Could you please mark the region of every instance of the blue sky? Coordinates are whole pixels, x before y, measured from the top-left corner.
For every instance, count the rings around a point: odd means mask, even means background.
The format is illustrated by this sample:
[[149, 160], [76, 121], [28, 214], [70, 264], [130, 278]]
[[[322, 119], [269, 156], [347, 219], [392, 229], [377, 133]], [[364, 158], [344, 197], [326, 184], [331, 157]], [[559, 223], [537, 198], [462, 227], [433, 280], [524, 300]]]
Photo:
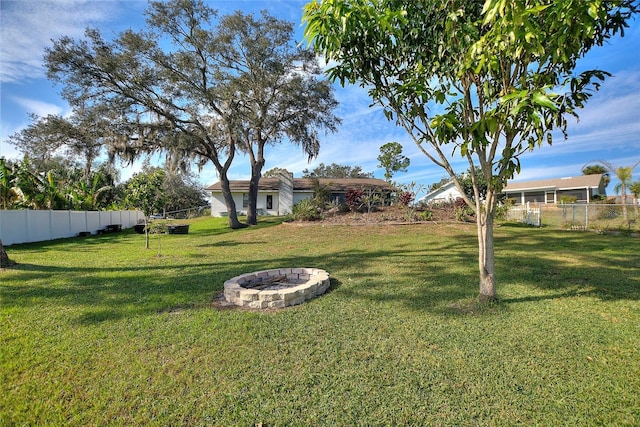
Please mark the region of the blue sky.
[[[86, 26], [99, 28], [106, 38], [128, 28], [141, 29], [145, 23], [142, 14], [147, 5], [146, 1], [88, 0], [62, 0], [54, 1], [26, 0], [14, 1], [0, 0], [0, 82], [1, 86], [0, 135], [0, 156], [19, 159], [20, 155], [7, 141], [7, 137], [31, 123], [27, 114], [68, 114], [69, 108], [59, 95], [60, 89], [47, 80], [42, 62], [44, 48], [51, 45], [50, 40], [66, 35], [81, 39]], [[556, 137], [553, 147], [545, 146], [522, 156], [522, 171], [514, 180], [529, 180], [581, 175], [582, 166], [595, 160], [605, 160], [616, 166], [628, 166], [640, 160], [640, 16], [637, 16], [623, 38], [617, 37], [603, 47], [594, 49], [579, 63], [579, 69], [599, 68], [611, 72], [614, 76], [607, 80], [580, 113], [580, 122], [571, 121], [568, 140]], [[299, 147], [284, 143], [269, 149], [266, 154], [267, 162], [264, 170], [276, 167], [287, 168], [298, 178], [304, 168], [312, 169], [320, 163], [357, 165], [381, 178], [384, 171], [377, 167], [380, 146], [389, 141], [400, 142], [411, 162], [408, 172], [397, 174], [393, 179], [405, 183], [414, 182], [425, 185], [438, 181], [445, 173], [421, 153], [402, 129], [387, 121], [379, 108], [373, 108], [365, 90], [353, 85], [343, 88], [336, 84], [335, 96], [341, 104], [336, 113], [344, 120], [337, 133], [323, 136], [319, 157], [309, 163]], [[305, 1], [289, 0], [237, 1], [210, 1], [211, 5], [224, 14], [240, 9], [251, 13], [265, 8], [272, 14], [296, 23], [298, 41], [302, 41], [301, 15]], [[229, 174], [231, 179], [249, 179], [248, 158], [239, 156]], [[204, 186], [218, 181], [213, 165], [209, 164], [198, 175]], [[136, 165], [122, 169], [122, 180], [126, 179], [140, 167]], [[640, 166], [634, 172], [635, 180], [640, 179]], [[461, 172], [466, 168], [464, 162], [457, 162]], [[613, 195], [614, 180], [607, 191]]]

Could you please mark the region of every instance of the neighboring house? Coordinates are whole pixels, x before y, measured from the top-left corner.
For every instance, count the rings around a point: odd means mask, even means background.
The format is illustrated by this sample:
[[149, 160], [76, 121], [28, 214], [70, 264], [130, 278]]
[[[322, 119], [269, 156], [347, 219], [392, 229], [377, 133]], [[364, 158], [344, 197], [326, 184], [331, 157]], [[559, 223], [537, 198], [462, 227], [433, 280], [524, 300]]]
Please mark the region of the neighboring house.
[[[260, 178], [258, 189], [257, 208], [258, 214], [265, 215], [285, 215], [291, 213], [293, 206], [303, 200], [314, 196], [315, 180], [306, 178], [293, 178], [293, 174], [283, 175], [278, 178]], [[328, 189], [331, 194], [330, 199], [341, 203], [345, 202], [345, 196], [349, 190], [359, 190], [372, 189], [377, 192], [389, 194], [393, 191], [392, 186], [383, 180], [377, 179], [318, 179], [320, 187]], [[232, 180], [229, 185], [235, 202], [237, 211], [241, 214], [246, 214], [248, 203], [249, 180]], [[220, 182], [205, 188], [211, 195], [211, 216], [224, 216], [228, 214]]]
[[455, 201], [457, 198], [461, 197], [461, 194], [458, 189], [457, 189], [453, 180], [451, 180], [437, 189], [430, 192], [421, 198], [418, 203], [424, 204]]
[[592, 175], [584, 175], [572, 177], [509, 183], [503, 190], [508, 199], [512, 200], [517, 204], [524, 204], [528, 202], [536, 202], [546, 204], [555, 204], [560, 202], [562, 196], [575, 197], [579, 203], [590, 203], [594, 198], [594, 196], [606, 196], [606, 192], [603, 184], [602, 174], [596, 174]]

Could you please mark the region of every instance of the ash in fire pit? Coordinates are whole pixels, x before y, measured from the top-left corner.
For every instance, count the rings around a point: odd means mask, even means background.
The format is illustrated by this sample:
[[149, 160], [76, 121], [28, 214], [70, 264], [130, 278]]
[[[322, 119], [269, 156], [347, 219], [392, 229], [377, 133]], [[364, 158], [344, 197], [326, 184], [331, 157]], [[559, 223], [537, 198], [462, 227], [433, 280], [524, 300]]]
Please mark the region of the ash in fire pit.
[[281, 308], [302, 303], [326, 292], [330, 284], [329, 274], [323, 270], [312, 268], [289, 268], [260, 271], [241, 275], [228, 280], [224, 284], [224, 294], [226, 301], [239, 306], [254, 308]]

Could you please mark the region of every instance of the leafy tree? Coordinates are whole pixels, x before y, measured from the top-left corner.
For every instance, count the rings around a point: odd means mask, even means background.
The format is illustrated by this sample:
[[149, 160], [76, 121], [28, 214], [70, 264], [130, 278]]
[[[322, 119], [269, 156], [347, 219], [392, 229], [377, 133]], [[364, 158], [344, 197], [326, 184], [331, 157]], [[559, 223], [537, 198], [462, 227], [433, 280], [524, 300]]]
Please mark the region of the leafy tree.
[[608, 75], [605, 71], [589, 70], [574, 74], [577, 61], [595, 46], [601, 46], [611, 37], [625, 28], [629, 19], [638, 9], [635, 0], [609, 1], [591, 0], [541, 1], [469, 0], [424, 1], [395, 0], [325, 0], [307, 3], [304, 16], [306, 37], [332, 67], [327, 71], [330, 78], [343, 84], [355, 82], [368, 89], [374, 103], [382, 106], [388, 118], [393, 119], [408, 132], [423, 154], [446, 171], [460, 191], [464, 193], [451, 161], [451, 152], [459, 154], [471, 168], [479, 167], [487, 183], [486, 197], [480, 198], [480, 185], [472, 174], [474, 201], [465, 195], [464, 200], [474, 209], [477, 222], [479, 274], [479, 300], [486, 301], [496, 300], [496, 276], [494, 254], [493, 225], [498, 196], [509, 178], [520, 170], [520, 156], [545, 142], [551, 143], [554, 130], [566, 131], [568, 115], [575, 115]]
[[598, 164], [589, 165], [585, 166], [582, 170], [582, 175], [586, 175], [603, 174], [603, 184], [605, 188], [609, 185], [610, 181], [610, 174], [608, 170], [602, 165]]
[[[475, 201], [476, 187], [481, 201], [484, 201], [486, 197], [488, 188], [488, 184], [484, 175], [480, 167], [474, 167], [458, 175], [457, 174], [457, 179], [464, 193], [470, 200]], [[496, 195], [497, 200], [501, 200], [503, 195]]]
[[109, 152], [129, 160], [146, 153], [165, 152], [173, 159], [191, 159], [200, 167], [212, 161], [220, 179], [231, 228], [243, 227], [238, 220], [227, 174], [238, 149], [248, 153], [252, 166], [249, 223], [253, 222], [257, 184], [264, 161], [264, 146], [285, 139], [300, 144], [308, 155], [315, 156], [319, 144], [316, 132], [323, 127], [332, 131], [337, 119], [330, 113], [335, 104], [329, 83], [317, 81], [319, 70], [311, 53], [291, 44], [292, 31], [289, 24], [263, 14], [260, 20], [238, 13], [218, 19], [217, 13], [201, 0], [173, 0], [167, 2], [151, 1], [147, 13], [147, 29], [140, 32], [129, 30], [120, 34], [111, 42], [105, 40], [97, 29], [87, 29], [85, 40], [77, 41], [64, 36], [46, 51], [45, 58], [49, 77], [64, 84], [66, 98], [73, 106], [89, 101], [117, 113], [120, 117], [117, 128], [119, 139], [110, 143]]
[[174, 211], [178, 210], [204, 206], [208, 204], [201, 186], [192, 175], [185, 173], [173, 173], [167, 172], [163, 184], [163, 190], [166, 200], [166, 204], [163, 208], [167, 211]]
[[166, 203], [166, 196], [163, 191], [163, 186], [165, 178], [165, 172], [162, 168], [149, 167], [145, 167], [142, 172], [135, 174], [126, 184], [126, 189], [125, 206], [128, 208], [133, 208], [142, 210], [147, 218], [154, 212], [162, 211]]
[[4, 157], [0, 157], [0, 209], [6, 210], [14, 208], [16, 203], [19, 198], [19, 194], [16, 187], [13, 185], [16, 178], [14, 170], [15, 166], [10, 160], [6, 160]]
[[340, 120], [332, 113], [338, 103], [333, 96], [333, 89], [328, 81], [319, 79], [323, 75], [314, 52], [294, 43], [293, 23], [273, 18], [264, 11], [259, 19], [241, 12], [221, 18], [218, 31], [221, 35], [221, 49], [225, 52], [224, 65], [221, 71], [224, 79], [229, 82], [229, 90], [241, 98], [241, 102], [236, 105], [234, 115], [240, 150], [247, 153], [251, 164], [251, 176], [248, 195], [247, 223], [253, 225], [257, 223], [257, 206], [258, 184], [265, 161], [265, 147], [285, 140], [300, 145], [310, 159], [317, 156], [320, 147], [319, 130], [335, 131]]
[[45, 117], [31, 116], [32, 123], [20, 131], [10, 136], [9, 141], [21, 152], [28, 155], [34, 160], [37, 169], [41, 169], [46, 162], [62, 155], [67, 159], [75, 163], [79, 158], [83, 160], [83, 181], [90, 186], [92, 166], [102, 151], [102, 147], [108, 143], [109, 138], [114, 136], [110, 133], [111, 121], [103, 107], [95, 106], [91, 108], [82, 103], [68, 118], [56, 115], [49, 115]]
[[365, 173], [360, 166], [341, 165], [334, 163], [330, 165], [325, 165], [324, 163], [320, 163], [317, 167], [312, 170], [305, 169], [302, 171], [303, 175], [303, 178], [332, 178], [336, 179], [351, 178], [374, 178], [374, 173]]
[[380, 154], [376, 159], [381, 163], [377, 166], [385, 169], [385, 180], [390, 183], [391, 179], [395, 172], [406, 172], [408, 167], [410, 164], [410, 159], [402, 154], [402, 145], [397, 142], [390, 142], [380, 146]]

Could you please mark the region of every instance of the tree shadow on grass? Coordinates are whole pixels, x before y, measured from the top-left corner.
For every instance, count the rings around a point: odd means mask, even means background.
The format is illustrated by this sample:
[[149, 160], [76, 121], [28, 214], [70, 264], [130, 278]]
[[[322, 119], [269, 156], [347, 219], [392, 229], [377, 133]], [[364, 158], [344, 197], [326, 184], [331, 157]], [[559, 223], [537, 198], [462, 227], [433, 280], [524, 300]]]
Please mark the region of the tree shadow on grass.
[[[263, 238], [264, 243], [255, 241], [262, 255], [249, 259], [221, 259], [211, 254], [202, 254], [203, 261], [195, 263], [189, 254], [178, 257], [166, 257], [142, 266], [66, 266], [29, 263], [18, 264], [11, 274], [16, 278], [10, 284], [2, 286], [3, 307], [21, 309], [44, 304], [61, 308], [71, 308], [72, 320], [80, 324], [96, 324], [128, 317], [170, 311], [177, 307], [181, 310], [199, 309], [210, 306], [211, 301], [222, 291], [224, 281], [244, 273], [280, 267], [315, 267], [324, 269], [331, 274], [330, 297], [350, 299], [354, 302], [397, 305], [412, 310], [439, 313], [469, 314], [470, 310], [460, 306], [477, 297], [477, 256], [474, 235], [458, 233], [445, 240], [435, 239], [426, 245], [407, 244], [400, 239], [376, 249], [365, 246], [307, 254], [297, 253], [279, 255], [267, 247], [269, 239]], [[640, 300], [640, 277], [638, 260], [624, 258], [627, 252], [617, 253], [615, 262], [599, 253], [612, 244], [603, 236], [592, 242], [583, 237], [550, 235], [527, 232], [522, 236], [515, 230], [497, 238], [498, 292], [512, 282], [533, 290], [530, 294], [519, 297], [510, 296], [501, 301], [501, 305], [587, 295], [605, 300]], [[563, 258], [547, 256], [551, 245], [555, 251], [572, 250], [572, 257], [584, 260], [577, 266]], [[225, 238], [217, 242], [233, 246], [234, 240]]]

